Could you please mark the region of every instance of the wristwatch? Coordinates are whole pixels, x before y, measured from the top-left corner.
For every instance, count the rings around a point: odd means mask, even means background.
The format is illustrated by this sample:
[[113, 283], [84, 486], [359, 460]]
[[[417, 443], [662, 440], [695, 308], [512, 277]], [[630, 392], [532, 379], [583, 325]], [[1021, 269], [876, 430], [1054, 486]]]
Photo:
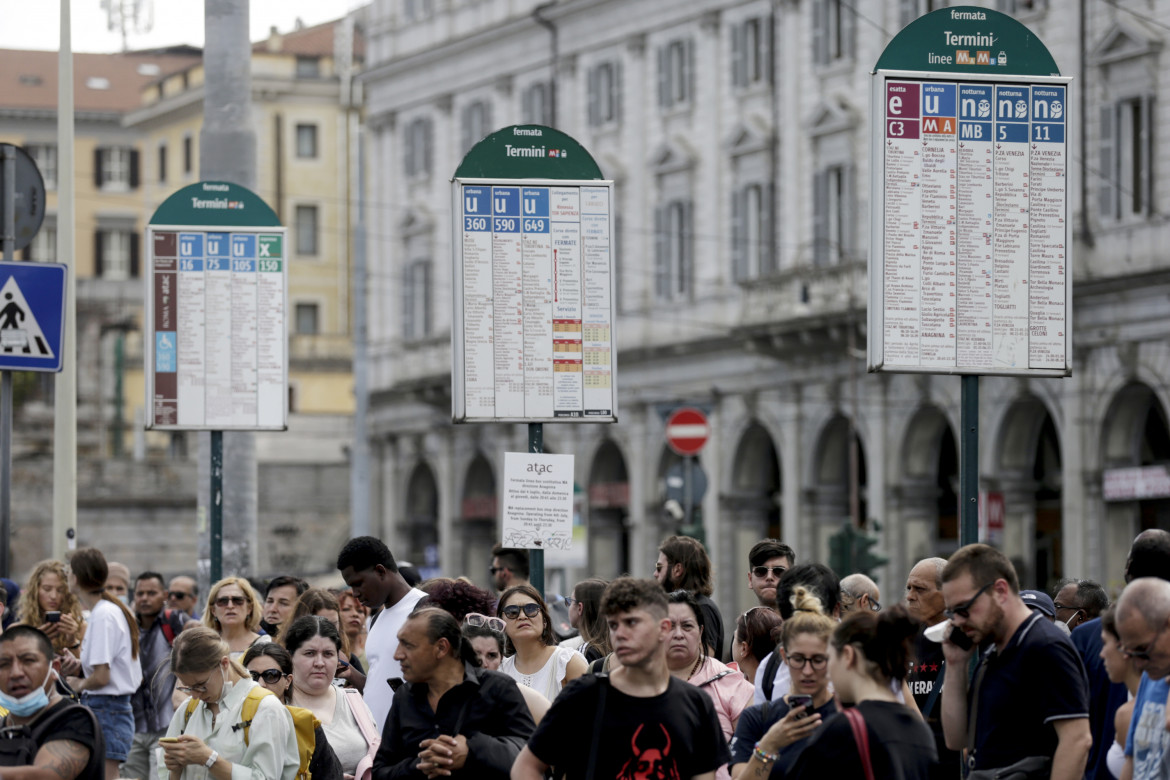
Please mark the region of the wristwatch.
[[207, 769], [211, 769], [217, 761], [219, 757], [218, 751], [213, 749], [213, 751], [204, 765]]

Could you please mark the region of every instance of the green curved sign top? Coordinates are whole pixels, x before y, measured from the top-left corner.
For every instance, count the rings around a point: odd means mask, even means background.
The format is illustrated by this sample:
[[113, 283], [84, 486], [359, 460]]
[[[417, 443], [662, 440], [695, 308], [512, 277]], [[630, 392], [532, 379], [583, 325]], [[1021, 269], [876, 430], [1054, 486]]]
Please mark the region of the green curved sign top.
[[874, 70], [893, 70], [974, 73], [991, 76], [1004, 75], [1059, 76], [1059, 70], [1051, 54], [1035, 33], [1008, 15], [991, 9], [969, 6], [958, 6], [934, 11], [919, 18], [907, 26], [886, 46]]
[[251, 190], [233, 183], [214, 181], [203, 181], [182, 188], [171, 195], [161, 204], [150, 219], [150, 224], [157, 225], [248, 227], [281, 227], [280, 220], [270, 206]]
[[542, 125], [513, 125], [493, 132], [480, 141], [468, 152], [455, 172], [456, 178], [513, 179], [561, 179], [600, 180], [604, 178], [599, 167], [591, 155], [574, 139], [561, 131]]

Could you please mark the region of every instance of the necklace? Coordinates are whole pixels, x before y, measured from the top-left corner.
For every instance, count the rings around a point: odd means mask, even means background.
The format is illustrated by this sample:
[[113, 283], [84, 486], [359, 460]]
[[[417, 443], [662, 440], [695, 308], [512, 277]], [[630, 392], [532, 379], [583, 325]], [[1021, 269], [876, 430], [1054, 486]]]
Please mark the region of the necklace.
[[692, 667], [688, 675], [687, 681], [689, 681], [697, 671], [702, 661], [702, 655], [700, 654], [697, 658], [695, 663]]

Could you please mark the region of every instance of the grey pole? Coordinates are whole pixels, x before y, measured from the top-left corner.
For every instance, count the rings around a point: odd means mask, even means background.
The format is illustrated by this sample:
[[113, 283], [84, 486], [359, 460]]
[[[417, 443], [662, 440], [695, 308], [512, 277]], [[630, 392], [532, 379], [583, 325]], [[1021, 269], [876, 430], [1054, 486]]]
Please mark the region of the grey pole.
[[357, 214], [353, 242], [353, 308], [354, 348], [353, 373], [355, 404], [353, 441], [351, 446], [350, 481], [351, 533], [354, 537], [368, 535], [370, 531], [370, 455], [366, 429], [368, 410], [368, 356], [366, 224], [365, 220], [364, 185], [364, 144], [360, 129], [357, 134], [357, 163], [356, 168]]
[[[545, 582], [544, 549], [529, 549], [530, 563], [530, 582], [543, 598], [545, 597]], [[529, 453], [538, 454], [543, 452], [543, 423], [528, 423]]]
[[[13, 419], [13, 384], [12, 371], [0, 371], [0, 462], [0, 575], [10, 577], [11, 498], [11, 474], [12, 462], [11, 455]], [[3, 171], [3, 184], [5, 197], [2, 220], [3, 261], [14, 261], [15, 235], [15, 147], [4, 143], [0, 148]]]
[[[204, 50], [205, 88], [203, 125], [200, 134], [200, 180], [223, 181], [254, 189], [256, 177], [256, 140], [251, 101], [251, 47], [249, 39], [249, 0], [205, 0], [205, 46]], [[219, 505], [224, 517], [222, 559], [223, 573], [249, 575], [256, 571], [257, 539], [257, 469], [254, 434], [250, 432], [229, 432], [223, 435], [223, 476], [222, 503], [216, 502], [209, 492], [213, 472], [211, 434], [200, 434], [200, 470], [206, 467], [211, 473], [200, 473], [199, 504], [209, 514]], [[201, 539], [201, 559], [207, 560], [210, 575], [211, 548], [215, 540], [208, 537], [206, 549]]]
[[959, 509], [960, 529], [960, 545], [966, 545], [978, 542], [978, 437], [979, 415], [979, 375], [962, 375], [961, 380], [960, 483], [960, 505]]

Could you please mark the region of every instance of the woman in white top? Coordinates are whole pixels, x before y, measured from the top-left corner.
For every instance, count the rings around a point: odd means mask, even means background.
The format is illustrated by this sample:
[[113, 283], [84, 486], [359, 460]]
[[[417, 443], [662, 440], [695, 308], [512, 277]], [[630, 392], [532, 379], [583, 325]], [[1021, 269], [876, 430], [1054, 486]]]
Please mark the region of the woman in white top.
[[508, 647], [514, 649], [514, 654], [504, 659], [499, 669], [521, 684], [533, 689], [553, 701], [566, 683], [584, 674], [589, 666], [580, 652], [558, 646], [553, 635], [547, 606], [537, 591], [529, 585], [518, 585], [504, 591], [499, 601], [498, 614], [504, 618]]
[[204, 625], [216, 631], [228, 644], [232, 661], [239, 661], [250, 646], [258, 642], [271, 641], [271, 637], [259, 633], [262, 610], [260, 600], [247, 580], [237, 577], [227, 577], [214, 584], [210, 589], [202, 620]]
[[170, 669], [177, 678], [176, 689], [191, 696], [196, 705], [189, 713], [187, 703], [177, 707], [164, 739], [159, 741], [163, 753], [159, 768], [158, 780], [294, 780], [299, 766], [298, 746], [291, 716], [277, 696], [265, 693], [259, 700], [257, 709], [246, 730], [242, 725], [242, 711], [249, 692], [259, 686], [239, 663], [231, 660], [226, 642], [211, 628], [196, 626], [181, 632], [172, 646]]
[[289, 704], [310, 710], [321, 723], [330, 744], [341, 763], [343, 771], [347, 776], [361, 775], [357, 770], [367, 756], [372, 760], [378, 740], [375, 735], [371, 741], [364, 736], [361, 722], [365, 722], [372, 731], [373, 716], [360, 695], [349, 694], [334, 684], [342, 642], [338, 629], [328, 618], [317, 616], [302, 616], [288, 626], [284, 636], [284, 645], [292, 656], [292, 686], [289, 693]]
[[88, 626], [82, 642], [80, 660], [84, 678], [69, 677], [69, 682], [75, 691], [81, 693], [83, 703], [93, 711], [101, 725], [105, 741], [105, 778], [115, 780], [119, 775], [119, 764], [126, 761], [134, 735], [134, 719], [130, 698], [142, 682], [142, 671], [138, 656], [138, 629], [136, 620], [127, 607], [104, 591], [109, 568], [102, 553], [94, 548], [81, 548], [74, 553], [70, 562], [69, 584], [84, 608], [90, 611]]

